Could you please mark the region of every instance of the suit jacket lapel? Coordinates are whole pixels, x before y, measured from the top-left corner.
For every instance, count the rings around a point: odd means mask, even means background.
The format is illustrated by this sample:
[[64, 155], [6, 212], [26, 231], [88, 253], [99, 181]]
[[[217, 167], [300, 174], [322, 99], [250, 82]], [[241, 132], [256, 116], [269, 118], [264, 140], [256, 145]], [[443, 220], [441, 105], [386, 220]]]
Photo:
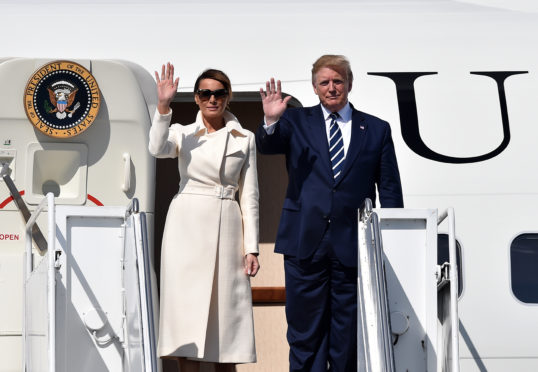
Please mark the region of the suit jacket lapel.
[[329, 149], [326, 131], [326, 126], [322, 110], [319, 104], [313, 107], [307, 112], [308, 117], [308, 122], [310, 129], [311, 134], [310, 139], [312, 142], [313, 149], [316, 149], [321, 158], [320, 160], [322, 164], [324, 164], [331, 177], [333, 176], [332, 167], [330, 160], [329, 153]]
[[352, 124], [351, 137], [350, 144], [347, 152], [342, 173], [338, 179], [337, 184], [341, 182], [344, 179], [351, 168], [354, 162], [360, 153], [363, 147], [367, 129], [367, 124], [362, 114], [351, 106], [352, 110], [352, 119], [351, 126]]

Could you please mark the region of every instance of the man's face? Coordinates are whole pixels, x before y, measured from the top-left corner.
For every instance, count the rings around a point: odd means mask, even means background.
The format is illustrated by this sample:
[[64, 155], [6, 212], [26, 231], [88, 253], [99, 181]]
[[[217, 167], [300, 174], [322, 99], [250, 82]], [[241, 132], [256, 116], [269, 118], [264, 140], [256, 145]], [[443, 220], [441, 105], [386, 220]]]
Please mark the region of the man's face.
[[343, 108], [347, 102], [348, 98], [348, 94], [352, 87], [352, 83], [348, 81], [344, 71], [340, 72], [328, 67], [323, 67], [316, 73], [315, 78], [314, 91], [319, 98], [321, 103], [331, 112], [336, 112]]

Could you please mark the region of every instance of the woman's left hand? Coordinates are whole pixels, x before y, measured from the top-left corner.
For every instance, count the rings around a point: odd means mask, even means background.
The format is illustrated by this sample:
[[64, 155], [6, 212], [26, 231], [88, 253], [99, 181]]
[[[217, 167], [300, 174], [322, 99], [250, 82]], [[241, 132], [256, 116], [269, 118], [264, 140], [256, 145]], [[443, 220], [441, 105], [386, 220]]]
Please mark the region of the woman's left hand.
[[244, 266], [245, 274], [250, 275], [248, 276], [254, 277], [257, 273], [259, 271], [260, 267], [257, 256], [249, 253], [250, 254], [245, 255], [244, 260]]

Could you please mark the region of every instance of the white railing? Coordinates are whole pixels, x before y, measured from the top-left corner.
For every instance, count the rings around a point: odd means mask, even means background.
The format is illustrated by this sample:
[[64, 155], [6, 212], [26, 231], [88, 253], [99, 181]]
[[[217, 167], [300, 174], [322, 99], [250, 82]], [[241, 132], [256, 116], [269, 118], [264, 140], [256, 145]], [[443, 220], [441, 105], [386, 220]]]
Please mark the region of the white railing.
[[456, 249], [455, 226], [455, 217], [453, 208], [448, 208], [439, 215], [438, 220], [438, 225], [441, 224], [448, 216], [448, 230], [449, 252], [449, 270], [450, 292], [450, 309], [451, 331], [451, 345], [452, 357], [451, 372], [459, 372], [459, 326], [458, 303], [458, 266]]
[[45, 316], [47, 320], [47, 332], [46, 336], [48, 367], [48, 371], [53, 372], [56, 370], [55, 351], [55, 341], [56, 337], [55, 330], [55, 260], [56, 256], [55, 245], [55, 212], [54, 195], [49, 192], [31, 215], [26, 225], [25, 236], [25, 261], [24, 302], [23, 306], [24, 310], [24, 324], [23, 329], [24, 339], [23, 343], [24, 353], [24, 371], [31, 372], [30, 359], [32, 356], [30, 343], [31, 343], [30, 337], [36, 337], [36, 335], [29, 335], [29, 318], [33, 318], [30, 313], [29, 304], [28, 287], [32, 285], [32, 279], [35, 274], [36, 281], [39, 281], [39, 272], [36, 272], [33, 267], [32, 242], [32, 231], [38, 217], [47, 206], [48, 212], [48, 236], [47, 249], [43, 259], [47, 261], [39, 263], [41, 268], [46, 267], [46, 271], [47, 279], [45, 288], [46, 292], [47, 313]]
[[389, 314], [387, 292], [381, 236], [377, 214], [372, 211], [372, 202], [366, 198], [364, 205], [359, 212], [358, 271], [358, 290], [357, 294], [358, 316], [357, 322], [358, 326], [357, 338], [358, 342], [357, 365], [359, 372], [395, 372], [395, 365], [391, 331], [389, 321]]

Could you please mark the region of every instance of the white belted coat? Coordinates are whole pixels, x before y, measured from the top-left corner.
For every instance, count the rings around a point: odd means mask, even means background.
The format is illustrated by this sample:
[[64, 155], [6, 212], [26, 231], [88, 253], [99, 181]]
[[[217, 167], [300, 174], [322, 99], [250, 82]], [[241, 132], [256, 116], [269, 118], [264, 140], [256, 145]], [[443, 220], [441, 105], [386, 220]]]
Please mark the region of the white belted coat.
[[[187, 125], [174, 124], [170, 126], [171, 114], [161, 115], [156, 111], [150, 132], [149, 151], [156, 157], [177, 157], [180, 176], [179, 192], [174, 197], [169, 208], [164, 231], [161, 258], [161, 296], [158, 356], [179, 356], [220, 363], [241, 363], [256, 361], [250, 281], [244, 271], [243, 258], [246, 253], [258, 253], [258, 225], [259, 215], [255, 141], [253, 133], [241, 127], [234, 115], [225, 111], [225, 128], [208, 134], [199, 112], [195, 123]], [[240, 206], [235, 199], [235, 191], [239, 192]]]

